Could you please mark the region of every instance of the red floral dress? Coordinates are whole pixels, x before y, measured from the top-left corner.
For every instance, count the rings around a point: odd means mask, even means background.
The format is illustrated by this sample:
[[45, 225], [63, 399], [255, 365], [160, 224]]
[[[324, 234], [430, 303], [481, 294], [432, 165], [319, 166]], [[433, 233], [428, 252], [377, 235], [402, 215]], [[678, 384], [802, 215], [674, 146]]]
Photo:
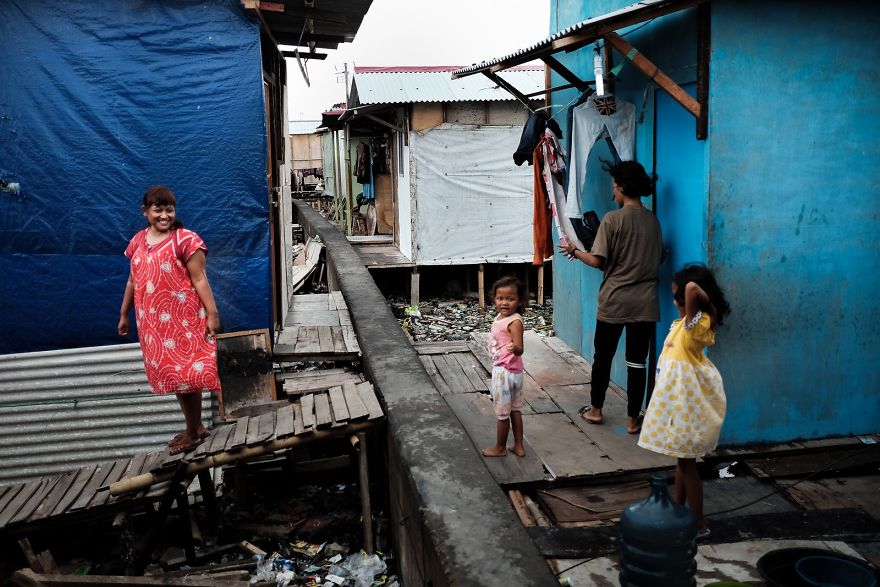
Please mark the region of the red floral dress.
[[129, 258], [134, 285], [134, 300], [139, 341], [142, 349], [147, 377], [152, 390], [155, 394], [210, 392], [220, 391], [220, 385], [217, 368], [216, 341], [206, 334], [207, 313], [193, 285], [185, 262], [199, 249], [207, 251], [207, 247], [197, 233], [181, 228], [172, 230], [170, 237], [155, 245], [148, 245], [146, 239], [147, 229], [140, 231], [132, 238], [124, 253]]

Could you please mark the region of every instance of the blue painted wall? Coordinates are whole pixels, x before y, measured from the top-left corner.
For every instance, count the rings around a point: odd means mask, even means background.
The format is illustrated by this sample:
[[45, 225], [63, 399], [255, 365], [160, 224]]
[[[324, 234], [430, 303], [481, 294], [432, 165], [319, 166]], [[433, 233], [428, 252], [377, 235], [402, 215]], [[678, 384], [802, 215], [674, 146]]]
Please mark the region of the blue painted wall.
[[0, 191], [0, 354], [129, 342], [115, 334], [128, 268], [123, 252], [131, 236], [146, 224], [139, 207], [145, 189], [160, 182], [167, 185], [178, 195], [178, 217], [205, 240], [209, 249], [207, 269], [225, 331], [271, 326], [268, 205], [266, 178], [266, 131], [262, 79], [259, 24], [245, 15], [238, 0], [162, 2], [158, 0], [5, 0], [0, 3], [0, 167], [0, 180], [20, 184], [19, 192]]
[[880, 431], [880, 387], [876, 327], [880, 318], [878, 256], [880, 249], [880, 76], [878, 71], [880, 12], [872, 2], [841, 1], [833, 4], [752, 0], [714, 5], [711, 92], [711, 139], [709, 155], [710, 259], [730, 293], [734, 314], [720, 336], [714, 358], [724, 376], [730, 411], [722, 438], [727, 442], [774, 441]]
[[[880, 431], [880, 385], [874, 330], [880, 315], [876, 294], [880, 286], [876, 257], [880, 242], [880, 13], [870, 2], [844, 1], [830, 10], [827, 4], [754, 0], [713, 3], [709, 140], [684, 146], [683, 153], [657, 153], [660, 198], [667, 189], [683, 190], [693, 199], [702, 188], [702, 221], [671, 222], [663, 217], [677, 212], [657, 205], [666, 240], [685, 242], [690, 255], [700, 253], [717, 273], [734, 310], [710, 353], [723, 375], [730, 406], [721, 441], [724, 444], [790, 441]], [[598, 272], [554, 258], [555, 320], [558, 334], [585, 356], [591, 358]], [[696, 21], [694, 8], [667, 16], [631, 33], [627, 39], [682, 85], [695, 80]], [[648, 167], [654, 161], [654, 147], [667, 149], [668, 136], [693, 136], [693, 119], [664, 114], [666, 97], [649, 100], [644, 123], [638, 125], [637, 159]], [[588, 8], [573, 0], [558, 0], [551, 5], [554, 30], [625, 6], [628, 2], [591, 2]], [[584, 79], [592, 79], [591, 51], [588, 49], [557, 56]], [[640, 106], [644, 78], [627, 68], [617, 92]], [[688, 166], [675, 165], [679, 155], [688, 160], [701, 155], [705, 166], [702, 179]], [[572, 91], [554, 93], [553, 103], [564, 104], [573, 98]], [[612, 375], [616, 382], [624, 383], [624, 372], [619, 358]], [[594, 195], [584, 205], [602, 212], [601, 202]], [[595, 173], [597, 194], [608, 184]]]
[[[591, 361], [593, 354], [593, 340], [598, 290], [602, 276], [601, 272], [557, 254], [554, 258], [554, 325], [557, 335]], [[638, 25], [620, 31], [626, 39], [644, 53], [680, 84], [694, 83], [695, 77], [696, 36], [695, 31], [696, 14], [694, 10], [688, 10], [667, 16], [645, 25]], [[636, 105], [636, 159], [649, 171], [655, 169], [655, 117], [656, 107], [654, 85], [649, 87], [646, 78], [628, 64], [621, 72], [613, 93]], [[588, 163], [588, 178], [581, 204], [584, 210], [595, 210], [600, 217], [617, 206], [611, 201], [612, 187], [610, 178], [601, 168], [601, 159], [610, 160], [610, 152], [601, 140], [591, 153]], [[555, 25], [554, 32], [586, 18], [621, 8], [628, 2], [592, 2], [588, 7], [582, 2], [560, 0], [554, 4], [551, 14], [551, 28]], [[593, 45], [571, 53], [559, 53], [554, 56], [584, 80], [593, 80]], [[659, 195], [666, 197], [682, 189], [684, 184], [701, 186], [705, 184], [705, 175], [699, 166], [686, 179], [658, 168], [661, 180], [658, 185]], [[673, 116], [661, 124], [673, 143], [676, 137], [694, 137], [695, 125], [689, 114], [680, 115], [675, 109], [680, 107], [674, 103], [666, 107]], [[553, 115], [566, 131], [568, 118], [567, 107], [579, 94], [573, 89], [553, 93]], [[612, 380], [625, 388], [626, 376], [623, 336], [612, 367]], [[664, 213], [674, 214], [674, 209], [661, 207], [658, 211], [666, 242], [668, 236], [677, 245], [683, 240], [665, 232]], [[667, 161], [676, 171], [686, 165], [686, 159], [680, 151]], [[554, 73], [552, 79], [553, 86], [566, 83]], [[669, 327], [660, 322], [657, 330], [664, 333]], [[621, 56], [613, 51], [615, 63], [621, 62]], [[642, 201], [650, 208], [652, 201], [646, 198]], [[700, 188], [699, 193], [705, 202], [705, 190]], [[697, 147], [701, 151], [704, 147], [701, 142]], [[664, 295], [661, 304], [669, 297]]]

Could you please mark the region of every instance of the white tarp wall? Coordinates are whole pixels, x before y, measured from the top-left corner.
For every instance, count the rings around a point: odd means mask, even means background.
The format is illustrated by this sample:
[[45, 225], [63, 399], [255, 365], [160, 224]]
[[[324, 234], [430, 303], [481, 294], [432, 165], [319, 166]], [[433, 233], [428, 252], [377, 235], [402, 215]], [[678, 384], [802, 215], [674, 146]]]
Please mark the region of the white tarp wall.
[[533, 257], [533, 215], [532, 168], [526, 165], [518, 168], [511, 158], [519, 143], [522, 128], [510, 126], [469, 126], [444, 124], [427, 131], [411, 133], [410, 150], [411, 167], [414, 260], [423, 265], [470, 264], [489, 262], [531, 262]]

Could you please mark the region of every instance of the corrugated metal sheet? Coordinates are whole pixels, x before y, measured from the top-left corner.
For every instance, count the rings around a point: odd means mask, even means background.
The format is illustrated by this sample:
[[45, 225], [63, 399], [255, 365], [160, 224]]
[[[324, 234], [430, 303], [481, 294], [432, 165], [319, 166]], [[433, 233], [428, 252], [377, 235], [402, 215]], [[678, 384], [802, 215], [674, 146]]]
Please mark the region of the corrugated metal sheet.
[[[156, 396], [149, 391], [139, 344], [120, 345], [72, 349], [0, 356], [0, 485], [8, 484], [162, 448], [169, 437], [182, 429], [183, 420], [175, 395]], [[216, 415], [213, 398], [206, 395], [203, 401], [203, 416], [207, 425]]]
[[[553, 42], [593, 27], [600, 27], [604, 25], [611, 25], [611, 30], [632, 24], [634, 19], [638, 22], [639, 13], [645, 13], [666, 7], [675, 7], [680, 4], [686, 6], [695, 3], [687, 0], [643, 0], [606, 14], [586, 19], [562, 30], [539, 42], [504, 56], [467, 67], [456, 70], [452, 75], [459, 76], [469, 76], [480, 72], [500, 63], [510, 62], [510, 66], [532, 60], [552, 49]], [[614, 27], [614, 22], [623, 21], [619, 27]], [[645, 20], [652, 17], [646, 15]]]
[[[451, 79], [449, 71], [428, 71], [424, 72], [397, 72], [355, 73], [352, 91], [353, 107], [371, 104], [480, 101], [505, 101], [514, 99], [509, 93], [484, 76]], [[525, 94], [544, 90], [544, 69], [525, 69], [501, 72], [501, 77]]]

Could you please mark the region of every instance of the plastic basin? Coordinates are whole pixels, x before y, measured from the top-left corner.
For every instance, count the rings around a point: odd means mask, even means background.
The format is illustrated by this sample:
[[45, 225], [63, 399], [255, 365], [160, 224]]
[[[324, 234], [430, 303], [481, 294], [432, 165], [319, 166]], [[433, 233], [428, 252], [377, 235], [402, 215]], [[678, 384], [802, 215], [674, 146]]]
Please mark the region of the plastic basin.
[[877, 581], [872, 571], [864, 565], [845, 559], [829, 556], [807, 556], [795, 562], [795, 569], [800, 578], [804, 580], [808, 585], [818, 587], [877, 587]]
[[815, 556], [822, 556], [845, 560], [864, 565], [864, 562], [852, 557], [826, 549], [803, 547], [794, 547], [773, 550], [763, 555], [757, 562], [757, 569], [770, 587], [808, 587], [812, 585], [801, 577], [795, 569], [796, 563], [803, 558]]

